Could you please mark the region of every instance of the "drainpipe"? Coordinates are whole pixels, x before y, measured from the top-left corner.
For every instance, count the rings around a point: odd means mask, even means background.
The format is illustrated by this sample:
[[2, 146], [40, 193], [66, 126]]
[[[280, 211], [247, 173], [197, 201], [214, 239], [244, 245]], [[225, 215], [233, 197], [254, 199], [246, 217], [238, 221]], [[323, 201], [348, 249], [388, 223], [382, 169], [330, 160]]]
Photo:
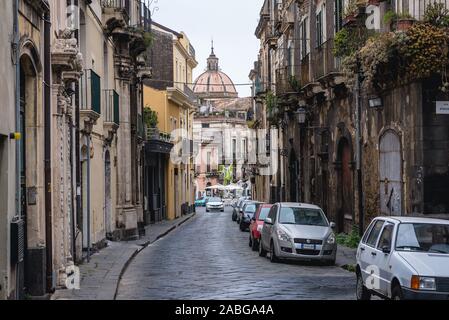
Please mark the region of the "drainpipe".
[[87, 262], [90, 262], [91, 250], [91, 229], [90, 231], [91, 221], [90, 217], [91, 203], [90, 182], [90, 168], [91, 164], [90, 163], [91, 155], [90, 148], [91, 150], [90, 140], [90, 136], [87, 136]]
[[363, 236], [364, 226], [363, 198], [362, 175], [361, 167], [362, 165], [362, 152], [361, 121], [361, 117], [360, 84], [360, 80], [361, 75], [360, 74], [361, 70], [360, 65], [360, 61], [357, 61], [358, 67], [358, 71], [356, 77], [355, 91], [356, 111], [356, 148], [356, 158], [357, 184], [358, 200], [359, 222], [359, 232], [360, 236]]
[[[15, 87], [15, 125], [17, 133], [21, 132], [20, 109], [20, 50], [19, 48], [20, 40], [18, 20], [19, 12], [19, 0], [15, 0], [13, 4], [13, 13], [14, 17], [13, 22], [14, 26], [13, 27], [14, 36], [13, 43], [13, 59], [15, 66], [15, 76], [16, 80]], [[21, 175], [21, 141], [19, 138], [16, 142], [16, 159], [15, 163], [16, 167], [16, 204], [16, 217], [21, 218], [22, 213], [21, 202], [21, 183], [20, 179]], [[19, 272], [16, 264], [16, 272], [15, 299], [20, 300], [20, 279]]]
[[49, 8], [46, 8], [46, 11], [44, 15], [44, 135], [45, 145], [44, 149], [45, 177], [45, 217], [46, 257], [47, 292], [54, 292], [53, 281], [53, 277], [52, 230], [52, 213], [51, 190], [52, 186], [51, 173], [51, 90], [50, 86], [51, 80], [51, 60], [50, 39], [51, 25]]

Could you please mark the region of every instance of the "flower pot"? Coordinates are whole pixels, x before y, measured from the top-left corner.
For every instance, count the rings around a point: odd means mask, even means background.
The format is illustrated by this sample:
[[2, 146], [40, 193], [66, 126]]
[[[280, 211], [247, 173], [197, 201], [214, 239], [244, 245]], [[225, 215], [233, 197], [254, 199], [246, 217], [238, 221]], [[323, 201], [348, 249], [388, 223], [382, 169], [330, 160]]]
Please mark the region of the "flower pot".
[[414, 21], [413, 19], [399, 19], [396, 23], [396, 30], [401, 31], [405, 31], [407, 30], [413, 25]]

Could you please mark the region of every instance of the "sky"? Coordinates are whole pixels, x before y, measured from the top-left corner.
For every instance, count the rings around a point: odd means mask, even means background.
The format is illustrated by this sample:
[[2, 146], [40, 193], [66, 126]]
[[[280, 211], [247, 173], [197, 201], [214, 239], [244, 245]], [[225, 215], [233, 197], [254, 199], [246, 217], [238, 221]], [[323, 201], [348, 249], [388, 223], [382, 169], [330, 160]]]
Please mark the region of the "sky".
[[[196, 58], [199, 64], [194, 73], [194, 79], [206, 70], [206, 60], [211, 51], [211, 41], [214, 40], [215, 53], [220, 60], [220, 68], [232, 79], [235, 84], [245, 84], [250, 83], [248, 76], [257, 58], [260, 42], [254, 35], [259, 19], [259, 15], [263, 0], [154, 0], [152, 6], [157, 8], [152, 15], [154, 21], [178, 32], [185, 31], [196, 51]], [[250, 86], [236, 86], [240, 97], [251, 96]]]

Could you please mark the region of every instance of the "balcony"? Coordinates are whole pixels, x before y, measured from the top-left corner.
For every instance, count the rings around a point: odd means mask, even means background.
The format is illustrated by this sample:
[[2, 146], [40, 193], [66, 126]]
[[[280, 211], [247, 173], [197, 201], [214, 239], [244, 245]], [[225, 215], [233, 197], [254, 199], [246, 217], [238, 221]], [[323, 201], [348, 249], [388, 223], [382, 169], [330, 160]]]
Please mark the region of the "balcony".
[[109, 134], [109, 139], [112, 140], [113, 136], [117, 131], [120, 125], [120, 101], [118, 93], [114, 90], [109, 89], [103, 91], [104, 95], [105, 108], [104, 121], [104, 127]]
[[310, 54], [307, 54], [301, 61], [300, 70], [301, 74], [300, 75], [300, 82], [301, 86], [304, 86], [310, 83], [310, 75], [309, 71], [310, 67]]
[[172, 138], [170, 134], [162, 132], [157, 128], [147, 128], [146, 133], [146, 141], [145, 148], [147, 152], [152, 153], [160, 153], [169, 154], [175, 145], [172, 142]]
[[313, 60], [313, 78], [314, 82], [319, 82], [329, 84], [332, 86], [343, 82], [340, 72], [340, 58], [336, 58], [333, 52], [334, 43], [333, 39], [329, 39], [319, 47], [315, 49]]
[[105, 21], [105, 25], [113, 22], [122, 25], [124, 24], [129, 25], [130, 20], [131, 6], [131, 0], [101, 0], [101, 5], [103, 12]]
[[92, 126], [97, 121], [101, 114], [101, 80], [100, 76], [90, 69], [86, 69], [84, 74], [81, 78], [80, 83], [80, 116], [84, 119], [85, 123], [85, 130], [91, 133]]
[[281, 68], [277, 70], [276, 71], [276, 94], [277, 96], [281, 96], [287, 94], [296, 92], [296, 90], [292, 85], [291, 77], [286, 67], [285, 68]]

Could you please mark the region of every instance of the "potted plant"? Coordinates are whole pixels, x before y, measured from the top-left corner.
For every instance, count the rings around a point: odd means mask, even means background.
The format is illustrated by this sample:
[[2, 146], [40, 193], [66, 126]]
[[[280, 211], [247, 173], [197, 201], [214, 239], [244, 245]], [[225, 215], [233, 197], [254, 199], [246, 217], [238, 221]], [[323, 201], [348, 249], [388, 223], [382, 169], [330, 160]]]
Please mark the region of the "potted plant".
[[343, 24], [346, 25], [353, 25], [356, 21], [356, 17], [358, 13], [359, 10], [358, 5], [356, 0], [349, 0], [344, 9], [343, 16]]
[[401, 31], [405, 31], [409, 29], [413, 24], [415, 20], [414, 19], [410, 14], [406, 13], [401, 13], [403, 14], [398, 15], [396, 21], [396, 30]]

